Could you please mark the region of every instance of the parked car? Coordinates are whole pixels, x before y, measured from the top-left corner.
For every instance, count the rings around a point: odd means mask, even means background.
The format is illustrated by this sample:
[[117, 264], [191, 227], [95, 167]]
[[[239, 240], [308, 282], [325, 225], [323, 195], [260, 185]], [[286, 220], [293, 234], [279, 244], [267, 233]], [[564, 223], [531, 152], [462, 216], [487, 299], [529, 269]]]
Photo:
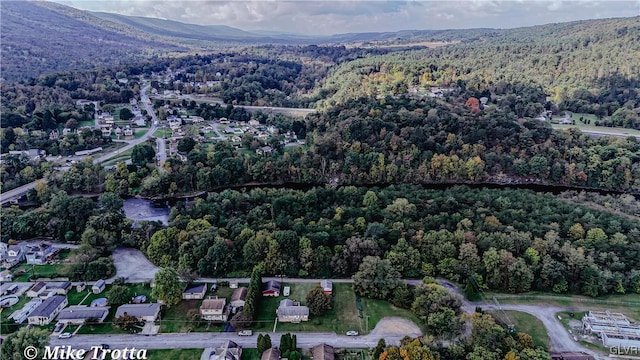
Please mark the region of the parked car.
[[68, 332], [64, 332], [66, 333], [62, 333], [57, 337], [60, 339], [67, 339], [72, 337], [72, 334]]
[[359, 332], [354, 330], [349, 330], [351, 331], [347, 331], [346, 334], [348, 336], [358, 336], [359, 334]]
[[238, 335], [241, 336], [252, 336], [253, 334], [252, 330], [242, 330], [238, 332]]

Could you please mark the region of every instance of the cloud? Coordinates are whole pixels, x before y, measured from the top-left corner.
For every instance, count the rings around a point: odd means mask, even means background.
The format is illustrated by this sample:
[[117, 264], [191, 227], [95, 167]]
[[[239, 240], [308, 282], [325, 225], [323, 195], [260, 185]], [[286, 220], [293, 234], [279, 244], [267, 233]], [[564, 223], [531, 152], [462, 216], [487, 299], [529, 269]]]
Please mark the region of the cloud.
[[86, 0], [56, 0], [62, 3], [85, 10], [112, 12], [127, 15], [154, 17], [204, 25], [226, 25], [248, 30], [256, 29], [314, 34], [329, 34], [351, 32], [382, 31], [395, 31], [405, 29], [439, 29], [485, 27], [504, 28], [594, 18], [639, 16], [640, 12], [640, 0], [629, 1], [557, 0], [486, 0], [442, 1], [430, 0], [396, 1], [372, 0], [368, 1], [340, 0], [335, 1], [313, 0], [284, 1], [264, 0], [245, 1], [241, 0], [224, 1], [214, 0], [112, 0], [108, 1]]

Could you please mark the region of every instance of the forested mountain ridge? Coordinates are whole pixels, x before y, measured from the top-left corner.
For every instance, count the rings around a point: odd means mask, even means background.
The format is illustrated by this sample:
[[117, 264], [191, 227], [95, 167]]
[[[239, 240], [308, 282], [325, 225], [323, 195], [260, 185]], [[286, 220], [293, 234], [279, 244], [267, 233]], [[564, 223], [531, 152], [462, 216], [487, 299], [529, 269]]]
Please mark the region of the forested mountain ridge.
[[154, 55], [187, 50], [187, 48], [129, 27], [100, 19], [87, 12], [62, 5], [48, 2], [5, 1], [0, 4], [2, 15], [2, 30], [0, 35], [2, 67], [2, 78], [9, 81], [23, 79], [57, 71], [85, 69], [135, 62]]
[[320, 106], [329, 106], [360, 96], [369, 97], [404, 94], [412, 87], [447, 86], [457, 86], [475, 92], [477, 96], [491, 96], [490, 87], [502, 87], [515, 83], [531, 84], [542, 87], [547, 94], [558, 105], [577, 112], [588, 112], [603, 116], [611, 115], [628, 101], [638, 102], [640, 83], [637, 75], [640, 69], [640, 17], [627, 18], [583, 21], [495, 31], [486, 34], [477, 41], [421, 50], [401, 52], [357, 60], [337, 67], [329, 76], [320, 91], [331, 96]]

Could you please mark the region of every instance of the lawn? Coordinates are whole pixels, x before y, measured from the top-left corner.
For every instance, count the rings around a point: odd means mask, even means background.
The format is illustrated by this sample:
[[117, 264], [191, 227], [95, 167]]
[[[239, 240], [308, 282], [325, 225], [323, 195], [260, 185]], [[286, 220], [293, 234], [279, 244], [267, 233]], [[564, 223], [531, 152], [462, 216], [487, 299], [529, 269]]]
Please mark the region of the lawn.
[[640, 294], [612, 295], [608, 295], [595, 298], [577, 295], [572, 295], [538, 292], [530, 292], [530, 293], [515, 295], [511, 294], [491, 293], [486, 293], [486, 298], [490, 299], [495, 296], [501, 303], [518, 304], [547, 304], [556, 306], [571, 307], [587, 310], [596, 309], [605, 309], [618, 311], [623, 313], [633, 319], [640, 320]]
[[126, 151], [118, 152], [117, 156], [110, 159], [102, 164], [103, 166], [107, 166], [116, 165], [120, 162], [122, 162], [131, 159], [131, 155], [133, 150], [133, 148], [127, 150]]
[[517, 311], [504, 311], [510, 319], [515, 324], [515, 331], [527, 333], [532, 337], [534, 345], [548, 349], [549, 343], [549, 337], [543, 324], [539, 319], [529, 314]]
[[199, 360], [204, 350], [205, 349], [171, 349], [167, 350], [148, 350], [147, 355], [147, 360], [169, 360], [167, 359], [176, 360]]
[[[188, 321], [186, 316], [189, 310], [199, 308], [203, 300], [182, 300], [180, 303], [169, 308], [163, 308], [160, 323], [160, 332], [165, 333], [188, 332], [221, 332], [224, 328], [225, 324], [213, 324], [208, 327], [206, 321], [199, 322], [199, 324], [193, 324]], [[213, 294], [209, 288], [205, 297], [212, 296], [225, 297], [229, 303], [233, 289], [226, 287], [221, 287]]]
[[[355, 305], [355, 296], [351, 284], [334, 283], [332, 305], [332, 309], [320, 316], [311, 316], [309, 321], [297, 324], [291, 323], [278, 323], [276, 330], [280, 332], [298, 332], [302, 331], [317, 332], [334, 332], [340, 334], [344, 333], [349, 330], [357, 329], [361, 329], [360, 322], [357, 309]], [[262, 331], [272, 331], [276, 315], [275, 311], [280, 303], [285, 297], [281, 296], [276, 298], [270, 297], [261, 299], [259, 310], [254, 329]], [[291, 292], [288, 298], [299, 301], [304, 305], [306, 302], [306, 296], [307, 292], [320, 284], [312, 283], [304, 283], [288, 284], [285, 282], [282, 286], [291, 286]]]
[[162, 137], [167, 138], [171, 137], [172, 132], [170, 129], [166, 128], [162, 128], [157, 130], [153, 133], [154, 138], [155, 137], [158, 138]]
[[13, 271], [14, 277], [14, 281], [19, 282], [28, 282], [31, 276], [47, 278], [50, 277], [63, 277], [63, 274], [65, 266], [64, 264], [53, 264], [31, 265], [24, 263], [16, 267]]
[[[16, 311], [21, 309], [25, 304], [31, 300], [32, 299], [25, 296], [21, 296], [23, 297], [19, 297], [19, 301], [17, 303], [12, 306], [8, 308], [0, 308], [0, 324], [6, 324], [7, 320], [8, 317]], [[0, 329], [0, 332], [3, 332], [4, 329]], [[15, 330], [19, 329], [16, 326]], [[26, 324], [26, 319], [25, 322]]]
[[[579, 113], [574, 113], [566, 112], [571, 116], [571, 120], [575, 120], [575, 125], [563, 124], [551, 124], [554, 129], [558, 129], [579, 128], [580, 130], [597, 131], [607, 132], [619, 134], [640, 135], [640, 131], [634, 129], [617, 127], [596, 126], [594, 125], [597, 120], [597, 116], [593, 114]], [[591, 120], [591, 124], [587, 124], [583, 121], [580, 121], [581, 116], [585, 120]]]
[[366, 333], [372, 330], [382, 318], [391, 316], [404, 318], [410, 320], [420, 327], [422, 331], [425, 331], [423, 324], [410, 310], [396, 307], [387, 301], [374, 299], [362, 298], [363, 312], [363, 323], [361, 329]]

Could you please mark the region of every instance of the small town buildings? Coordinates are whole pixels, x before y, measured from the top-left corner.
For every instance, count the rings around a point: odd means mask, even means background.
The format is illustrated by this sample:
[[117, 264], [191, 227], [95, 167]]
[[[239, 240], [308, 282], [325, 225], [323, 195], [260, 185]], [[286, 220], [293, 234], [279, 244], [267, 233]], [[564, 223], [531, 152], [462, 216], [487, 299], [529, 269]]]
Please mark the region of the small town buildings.
[[256, 154], [261, 155], [266, 155], [270, 154], [274, 152], [274, 150], [272, 147], [268, 146], [264, 146], [256, 149]]
[[187, 289], [183, 291], [182, 295], [182, 299], [203, 299], [205, 295], [207, 288], [208, 287], [204, 284], [196, 286], [188, 287], [187, 288]]
[[41, 243], [41, 244], [29, 246], [25, 246], [26, 258], [27, 264], [36, 265], [40, 265], [44, 264], [48, 261], [54, 256], [56, 252], [54, 248], [49, 245], [45, 243]]
[[11, 281], [13, 280], [13, 276], [8, 269], [0, 272], [0, 281], [4, 282], [5, 281]]
[[128, 304], [122, 305], [116, 310], [115, 318], [121, 317], [125, 314], [135, 317], [142, 321], [151, 322], [155, 321], [160, 314], [161, 304], [159, 303], [146, 303], [142, 304]]
[[45, 291], [40, 294], [40, 297], [47, 297], [53, 295], [67, 295], [72, 287], [72, 283], [68, 281], [63, 282], [54, 282], [46, 283]]
[[56, 295], [48, 298], [43, 301], [28, 317], [28, 323], [31, 325], [47, 325], [59, 314], [62, 309], [68, 305], [68, 301], [66, 296]]
[[278, 360], [281, 358], [281, 354], [279, 349], [275, 348], [271, 348], [269, 349], [268, 349], [262, 353], [261, 360]]
[[315, 346], [311, 349], [312, 357], [313, 360], [334, 360], [335, 358], [335, 351], [333, 347], [324, 343], [319, 345]]
[[34, 312], [43, 301], [40, 297], [35, 297], [25, 304], [20, 310], [16, 311], [9, 316], [9, 318], [14, 320], [18, 324], [20, 324], [27, 320], [29, 316]]
[[236, 308], [240, 308], [244, 307], [248, 289], [245, 287], [241, 287], [235, 289], [231, 297], [230, 305]]
[[84, 282], [80, 282], [76, 284], [76, 290], [77, 292], [81, 292], [85, 290], [86, 288], [86, 283]]
[[31, 298], [35, 298], [40, 296], [46, 289], [46, 285], [44, 282], [40, 281], [41, 282], [38, 282], [27, 291], [26, 296]]
[[111, 137], [111, 127], [105, 127], [101, 129], [102, 138], [103, 137]]
[[227, 341], [220, 346], [214, 349], [209, 351], [208, 357], [202, 357], [210, 360], [240, 360], [242, 355], [242, 347], [232, 341]]
[[327, 279], [320, 281], [320, 285], [325, 293], [331, 295], [332, 293], [332, 281], [330, 280], [325, 280]]
[[287, 322], [298, 323], [304, 321], [308, 321], [309, 317], [309, 308], [301, 305], [297, 302], [290, 299], [285, 299], [281, 301], [280, 300], [280, 304], [276, 311], [279, 322]]
[[56, 319], [59, 323], [67, 324], [67, 325], [71, 324], [78, 325], [83, 324], [90, 319], [95, 319], [97, 322], [102, 323], [108, 315], [109, 311], [109, 307], [90, 307], [82, 305], [77, 305], [75, 306], [71, 306], [64, 309], [59, 313]]
[[134, 132], [132, 128], [128, 126], [124, 129], [123, 133], [125, 137], [129, 137], [129, 138], [134, 136]]
[[7, 265], [12, 266], [24, 260], [24, 251], [21, 245], [9, 245], [7, 248], [5, 263], [7, 263]]
[[104, 291], [106, 284], [104, 280], [103, 279], [99, 279], [101, 280], [96, 281], [94, 285], [92, 287], [92, 291], [94, 294], [98, 294]]
[[229, 309], [226, 305], [226, 298], [216, 298], [211, 298], [205, 299], [200, 307], [200, 314], [203, 319], [208, 321], [223, 322], [227, 321], [229, 312]]
[[281, 283], [277, 281], [273, 280], [270, 280], [270, 281], [263, 283], [263, 288], [262, 295], [265, 296], [272, 296], [276, 297], [280, 296]]

